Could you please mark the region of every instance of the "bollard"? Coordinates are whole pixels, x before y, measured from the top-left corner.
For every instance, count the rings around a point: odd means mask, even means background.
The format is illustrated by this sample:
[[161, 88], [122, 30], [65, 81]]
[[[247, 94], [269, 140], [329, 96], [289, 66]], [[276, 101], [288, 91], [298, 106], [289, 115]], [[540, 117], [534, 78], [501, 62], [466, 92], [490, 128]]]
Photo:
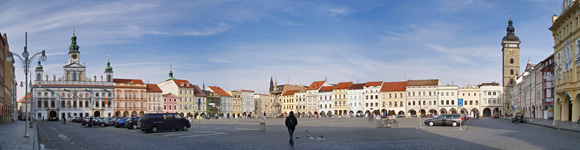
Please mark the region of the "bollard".
[[263, 121], [261, 122], [260, 123], [260, 130], [259, 128], [260, 132], [265, 132], [265, 124], [267, 124]]

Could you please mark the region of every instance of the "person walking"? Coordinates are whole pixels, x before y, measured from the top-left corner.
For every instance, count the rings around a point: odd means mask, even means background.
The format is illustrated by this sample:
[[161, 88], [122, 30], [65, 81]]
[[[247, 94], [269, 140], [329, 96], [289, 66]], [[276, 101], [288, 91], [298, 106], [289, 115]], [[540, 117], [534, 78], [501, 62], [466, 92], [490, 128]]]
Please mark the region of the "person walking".
[[63, 124], [66, 124], [66, 119], [67, 118], [63, 117]]
[[288, 130], [290, 139], [289, 144], [290, 142], [290, 146], [294, 146], [293, 135], [294, 130], [295, 130], [296, 125], [298, 125], [298, 122], [295, 116], [294, 115], [293, 111], [291, 111], [288, 116], [285, 120], [285, 124]]

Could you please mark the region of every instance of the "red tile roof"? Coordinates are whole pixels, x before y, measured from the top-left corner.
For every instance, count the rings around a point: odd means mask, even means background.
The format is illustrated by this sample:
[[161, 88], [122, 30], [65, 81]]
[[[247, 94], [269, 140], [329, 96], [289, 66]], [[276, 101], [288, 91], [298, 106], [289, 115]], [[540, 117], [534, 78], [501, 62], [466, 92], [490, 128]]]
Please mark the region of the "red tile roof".
[[114, 78], [113, 81], [115, 83], [119, 83], [128, 84], [132, 83], [133, 84], [144, 84], [142, 80], [140, 79], [122, 79]]
[[162, 92], [162, 91], [157, 84], [146, 84], [147, 88], [147, 92]]
[[374, 86], [381, 86], [383, 82], [381, 81], [376, 81], [372, 82], [367, 82], [365, 85], [365, 87]]
[[183, 88], [194, 88], [193, 85], [193, 84], [186, 80], [174, 79], [173, 80], [178, 87]]
[[352, 84], [349, 89], [350, 90], [364, 89], [362, 88], [364, 87], [366, 83], [358, 83], [356, 84]]
[[248, 90], [242, 90], [240, 91], [247, 92], [252, 92], [252, 93], [256, 91]]
[[194, 96], [199, 97], [205, 97], [207, 96], [203, 91], [198, 85], [194, 85]]
[[[25, 97], [23, 97], [17, 102], [20, 103], [24, 103], [25, 99]], [[29, 99], [30, 101], [31, 97], [30, 92], [29, 94], [28, 92], [27, 96]], [[27, 101], [27, 103], [28, 103], [28, 102]]]
[[439, 84], [439, 79], [429, 79], [425, 80], [408, 80], [406, 86], [438, 86]]
[[342, 82], [338, 83], [338, 84], [335, 89], [335, 90], [342, 89], [348, 89], [352, 84], [352, 82]]
[[396, 91], [405, 91], [406, 89], [406, 83], [408, 83], [404, 81], [402, 82], [384, 82], [384, 83], [381, 89], [381, 92]]
[[306, 89], [309, 90], [313, 90], [317, 89], [316, 90], [320, 89], [320, 87], [327, 81], [315, 81]]
[[232, 96], [221, 88], [217, 86], [208, 86], [208, 88], [209, 88], [217, 94], [221, 96], [230, 96], [230, 97]]
[[281, 95], [284, 96], [289, 95], [293, 95], [300, 90], [289, 90], [285, 92]]
[[325, 86], [320, 89], [319, 92], [326, 92], [333, 91], [334, 90], [336, 86], [332, 85], [334, 86]]

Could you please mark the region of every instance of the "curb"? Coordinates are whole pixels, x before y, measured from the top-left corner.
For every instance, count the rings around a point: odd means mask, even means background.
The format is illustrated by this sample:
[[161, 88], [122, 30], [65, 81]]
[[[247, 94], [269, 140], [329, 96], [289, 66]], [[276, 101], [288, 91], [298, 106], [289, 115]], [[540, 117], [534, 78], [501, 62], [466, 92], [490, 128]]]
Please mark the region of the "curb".
[[526, 122], [528, 124], [530, 124], [544, 127], [551, 128], [557, 130], [563, 130], [576, 132], [580, 132], [580, 130], [569, 129], [557, 127], [552, 126], [548, 125], [539, 124]]

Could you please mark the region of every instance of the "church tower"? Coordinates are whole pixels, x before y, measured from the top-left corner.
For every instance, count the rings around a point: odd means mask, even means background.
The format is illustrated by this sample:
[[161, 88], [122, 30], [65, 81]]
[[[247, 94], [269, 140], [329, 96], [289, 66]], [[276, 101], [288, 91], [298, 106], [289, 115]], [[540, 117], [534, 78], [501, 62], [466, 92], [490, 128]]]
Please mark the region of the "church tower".
[[[502, 44], [501, 42], [502, 48], [502, 60], [503, 64], [502, 69], [502, 82], [504, 89], [508, 87], [512, 87], [515, 83], [516, 78], [519, 76], [520, 68], [520, 49], [519, 44], [520, 46], [520, 41], [518, 37], [514, 33], [515, 29], [513, 26], [513, 22], [510, 16], [510, 20], [508, 22], [508, 26], [506, 30], [507, 31], [507, 35], [503, 37]], [[504, 91], [507, 92], [509, 91]]]

